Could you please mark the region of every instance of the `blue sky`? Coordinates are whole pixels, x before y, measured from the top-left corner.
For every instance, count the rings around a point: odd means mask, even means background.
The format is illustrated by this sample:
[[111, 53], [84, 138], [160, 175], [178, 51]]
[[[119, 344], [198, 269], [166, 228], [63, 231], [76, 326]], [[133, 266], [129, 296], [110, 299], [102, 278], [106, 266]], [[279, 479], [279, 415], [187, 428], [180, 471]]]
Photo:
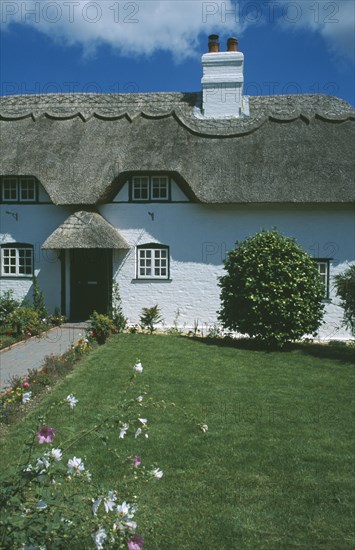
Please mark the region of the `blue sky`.
[[207, 38], [210, 33], [220, 34], [222, 51], [229, 36], [236, 36], [239, 40], [239, 49], [245, 54], [245, 95], [256, 95], [307, 93], [324, 93], [338, 96], [354, 105], [354, 0], [242, 0], [238, 2], [216, 0], [212, 1], [198, 0], [99, 0], [95, 2], [86, 0], [1, 0], [1, 94], [64, 92], [112, 92], [197, 91], [201, 89], [201, 54], [207, 51]]

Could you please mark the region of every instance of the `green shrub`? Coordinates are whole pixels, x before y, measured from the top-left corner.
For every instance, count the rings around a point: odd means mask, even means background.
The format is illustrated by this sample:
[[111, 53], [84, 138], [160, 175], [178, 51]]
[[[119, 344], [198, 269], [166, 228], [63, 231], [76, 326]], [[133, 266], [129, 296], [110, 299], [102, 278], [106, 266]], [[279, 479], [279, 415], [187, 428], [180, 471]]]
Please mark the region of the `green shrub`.
[[20, 306], [20, 302], [13, 298], [13, 290], [8, 290], [3, 292], [0, 296], [0, 324], [8, 324], [10, 315]]
[[127, 324], [127, 320], [123, 313], [122, 306], [122, 302], [119, 289], [119, 285], [114, 281], [112, 287], [112, 303], [110, 311], [110, 317], [114, 326], [114, 331], [118, 333], [123, 332]]
[[104, 344], [106, 340], [114, 330], [114, 327], [111, 319], [107, 316], [103, 314], [100, 314], [94, 311], [90, 318], [90, 325], [89, 329], [90, 336], [94, 338], [100, 345]]
[[32, 308], [28, 307], [19, 307], [11, 314], [10, 318], [10, 322], [12, 326], [15, 335], [25, 335], [31, 336], [40, 334], [44, 330], [45, 326], [39, 316], [38, 311]]
[[61, 326], [65, 321], [66, 323], [66, 316], [61, 314], [59, 309], [57, 306], [54, 311], [54, 314], [50, 315], [48, 318], [49, 323], [53, 325], [54, 326]]
[[341, 300], [341, 305], [344, 310], [343, 322], [346, 327], [351, 330], [352, 335], [355, 336], [355, 265], [351, 265], [341, 274], [335, 276], [334, 279], [337, 295]]
[[40, 287], [36, 276], [34, 276], [33, 279], [33, 308], [37, 311], [40, 318], [41, 319], [46, 319], [47, 317], [47, 310], [45, 306], [44, 296], [42, 291]]
[[147, 329], [152, 333], [157, 329], [154, 325], [163, 321], [158, 305], [148, 308], [143, 308], [140, 318], [140, 324], [142, 329]]
[[320, 326], [324, 308], [322, 301], [324, 290], [317, 268], [311, 257], [290, 238], [284, 237], [275, 230], [269, 232], [265, 230], [241, 242], [237, 242], [237, 248], [229, 252], [225, 263], [226, 275], [220, 278], [221, 296], [221, 308], [218, 316], [224, 327], [256, 338], [270, 346], [283, 346], [287, 341], [300, 339], [304, 334], [313, 334]]

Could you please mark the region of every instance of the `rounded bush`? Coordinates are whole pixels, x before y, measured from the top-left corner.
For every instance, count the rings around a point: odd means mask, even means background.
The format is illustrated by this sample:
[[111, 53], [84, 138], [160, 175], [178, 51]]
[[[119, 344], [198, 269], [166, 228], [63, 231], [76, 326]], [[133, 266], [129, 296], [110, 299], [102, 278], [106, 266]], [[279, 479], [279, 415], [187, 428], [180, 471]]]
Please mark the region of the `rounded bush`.
[[341, 306], [344, 308], [343, 323], [345, 327], [351, 330], [353, 336], [355, 336], [355, 264], [352, 264], [342, 273], [335, 276], [334, 279], [337, 295], [341, 300]]
[[226, 275], [220, 278], [219, 283], [221, 290], [221, 308], [219, 312], [219, 319], [224, 327], [256, 338], [269, 345], [283, 346], [287, 341], [299, 339], [306, 334], [313, 334], [321, 324], [324, 307], [322, 303], [324, 296], [324, 286], [320, 278], [317, 267], [312, 259], [293, 239], [283, 236], [275, 230], [269, 231], [264, 230], [244, 241], [236, 243], [237, 248], [229, 252], [225, 263]]

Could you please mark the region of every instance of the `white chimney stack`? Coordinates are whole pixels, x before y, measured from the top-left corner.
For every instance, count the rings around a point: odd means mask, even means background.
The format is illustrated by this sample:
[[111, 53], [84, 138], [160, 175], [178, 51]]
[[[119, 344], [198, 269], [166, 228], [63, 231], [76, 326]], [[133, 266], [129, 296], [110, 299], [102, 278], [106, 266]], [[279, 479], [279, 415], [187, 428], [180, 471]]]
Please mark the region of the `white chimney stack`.
[[229, 38], [227, 42], [227, 52], [220, 52], [218, 35], [209, 35], [209, 52], [202, 56], [203, 75], [202, 79], [203, 101], [203, 114], [205, 118], [215, 118], [215, 119], [245, 116], [249, 114], [247, 101], [243, 101], [243, 84], [244, 78], [243, 73], [244, 57], [243, 53], [238, 52], [238, 42], [236, 38]]

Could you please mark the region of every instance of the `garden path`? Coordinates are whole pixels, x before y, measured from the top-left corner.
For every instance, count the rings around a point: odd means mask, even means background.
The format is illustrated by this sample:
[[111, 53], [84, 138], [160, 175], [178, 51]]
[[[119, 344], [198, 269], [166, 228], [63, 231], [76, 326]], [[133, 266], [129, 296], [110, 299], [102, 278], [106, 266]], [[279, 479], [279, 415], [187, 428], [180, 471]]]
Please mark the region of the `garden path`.
[[29, 369], [38, 368], [42, 366], [45, 356], [53, 354], [62, 354], [70, 347], [72, 343], [76, 342], [81, 335], [84, 335], [87, 323], [67, 323], [59, 327], [54, 327], [39, 337], [34, 337], [28, 340], [16, 344], [10, 348], [0, 351], [0, 391], [9, 385], [9, 380], [13, 375], [25, 376]]

